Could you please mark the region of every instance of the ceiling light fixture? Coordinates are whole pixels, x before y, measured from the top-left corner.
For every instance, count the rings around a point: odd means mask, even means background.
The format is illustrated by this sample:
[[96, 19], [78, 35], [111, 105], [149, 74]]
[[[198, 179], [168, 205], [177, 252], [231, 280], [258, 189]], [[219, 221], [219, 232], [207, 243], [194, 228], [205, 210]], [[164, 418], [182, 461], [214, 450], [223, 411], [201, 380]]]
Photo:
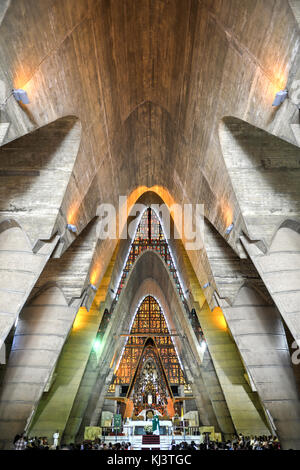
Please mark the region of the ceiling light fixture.
[[272, 106], [278, 106], [287, 98], [288, 94], [288, 90], [286, 89], [282, 90], [280, 90], [280, 91], [276, 93], [274, 100], [272, 104]]
[[92, 290], [97, 291], [97, 288], [94, 284], [90, 283], [89, 286], [90, 286]]
[[71, 224], [67, 224], [67, 229], [74, 233], [78, 232], [77, 231], [77, 229], [76, 225]]
[[26, 91], [22, 89], [13, 89], [12, 92], [13, 95], [16, 100], [23, 103], [24, 104], [29, 104], [30, 102]]
[[228, 234], [232, 231], [232, 230], [234, 226], [234, 223], [232, 223], [226, 228], [225, 233]]
[[208, 282], [204, 284], [203, 287], [204, 288], [206, 288], [210, 286], [210, 282]]

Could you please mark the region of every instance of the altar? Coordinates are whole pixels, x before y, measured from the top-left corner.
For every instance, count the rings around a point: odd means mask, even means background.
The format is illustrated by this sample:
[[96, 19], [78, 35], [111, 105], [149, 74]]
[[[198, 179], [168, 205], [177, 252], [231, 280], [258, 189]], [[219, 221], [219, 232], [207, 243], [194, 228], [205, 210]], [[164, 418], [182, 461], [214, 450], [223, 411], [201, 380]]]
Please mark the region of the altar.
[[[146, 426], [152, 426], [152, 421], [150, 420], [131, 420], [126, 422], [123, 426], [123, 431], [127, 437], [133, 436], [137, 436], [141, 435], [146, 434], [146, 432], [144, 428]], [[160, 435], [171, 435], [172, 433], [172, 421], [170, 420], [160, 420], [159, 423]]]

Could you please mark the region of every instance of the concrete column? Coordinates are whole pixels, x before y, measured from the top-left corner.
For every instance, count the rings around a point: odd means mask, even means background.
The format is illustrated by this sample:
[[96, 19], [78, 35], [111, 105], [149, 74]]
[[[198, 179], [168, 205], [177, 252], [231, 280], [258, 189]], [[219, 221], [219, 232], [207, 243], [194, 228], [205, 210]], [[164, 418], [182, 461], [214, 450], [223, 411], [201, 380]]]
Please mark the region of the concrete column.
[[300, 342], [300, 223], [295, 221], [286, 221], [279, 229], [274, 237], [267, 253], [263, 253], [254, 243], [249, 243], [245, 237], [241, 238], [243, 244], [253, 262], [263, 281], [292, 334], [294, 338]]
[[270, 434], [263, 417], [263, 411], [256, 395], [251, 390], [244, 376], [245, 372], [237, 347], [229, 332], [221, 310], [220, 308], [215, 308], [212, 312], [206, 302], [202, 308], [196, 310], [202, 327], [220, 384], [222, 388], [232, 420], [237, 431], [247, 435], [257, 434], [255, 435]]
[[223, 304], [223, 311], [246, 367], [251, 380], [254, 384], [267, 412], [271, 414], [281, 443], [284, 449], [300, 449], [300, 406], [299, 395], [294, 376], [287, 342], [283, 325], [278, 311], [274, 305], [270, 305], [257, 291], [244, 285], [240, 290], [232, 306]]
[[[102, 317], [104, 309], [103, 305], [109, 284], [115, 260], [115, 254], [114, 254], [103, 277], [91, 307], [89, 311], [82, 307], [78, 312], [69, 336], [64, 346], [55, 371], [56, 375], [55, 383], [48, 393], [44, 394], [41, 399], [37, 411], [36, 416], [33, 421], [30, 432], [35, 435], [44, 435], [51, 436], [58, 428], [61, 436], [65, 429], [88, 362], [91, 351]], [[71, 428], [68, 432], [72, 437], [75, 432]], [[73, 423], [76, 429], [78, 418]], [[96, 352], [97, 356], [101, 353], [101, 349]]]
[[207, 348], [204, 354], [202, 363], [200, 367], [200, 371], [210, 399], [219, 427], [225, 439], [230, 439], [235, 432], [235, 430], [228, 406], [221, 386], [210, 354]]
[[26, 235], [20, 227], [12, 220], [0, 223], [0, 263], [1, 269], [0, 308], [0, 346], [4, 341], [16, 320], [33, 287], [56, 245], [58, 241], [58, 235], [50, 243], [44, 243], [38, 252], [33, 253], [32, 248]]
[[54, 368], [68, 333], [74, 320], [75, 313], [78, 307], [69, 307], [61, 291], [56, 287], [50, 287], [35, 298], [23, 309], [19, 319], [13, 341], [12, 347], [1, 385], [0, 396], [0, 442], [1, 448], [9, 448], [14, 435], [23, 431], [30, 420], [41, 395]]
[[56, 378], [49, 392], [43, 394], [40, 401], [30, 429], [30, 435], [41, 435], [52, 436], [57, 428], [61, 436], [65, 428], [79, 386], [82, 379], [87, 362], [101, 319], [100, 312], [92, 309], [88, 312], [85, 308], [81, 308], [77, 315], [70, 335], [64, 347], [55, 371]]

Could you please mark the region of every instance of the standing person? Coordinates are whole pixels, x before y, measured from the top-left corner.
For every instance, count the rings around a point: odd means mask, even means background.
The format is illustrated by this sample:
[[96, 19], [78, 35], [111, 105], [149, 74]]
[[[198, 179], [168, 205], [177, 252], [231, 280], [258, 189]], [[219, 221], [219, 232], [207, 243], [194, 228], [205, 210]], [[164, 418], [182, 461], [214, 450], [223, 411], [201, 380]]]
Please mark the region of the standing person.
[[56, 431], [53, 435], [53, 444], [56, 448], [58, 445], [59, 436], [59, 432], [57, 429]]
[[155, 415], [152, 420], [152, 430], [154, 435], [159, 435], [160, 433], [159, 424], [159, 420], [158, 415]]
[[14, 438], [13, 442], [14, 446], [16, 442], [20, 439], [21, 435], [17, 434]]
[[174, 450], [175, 446], [175, 442], [174, 438], [171, 442], [170, 447], [169, 445], [169, 450]]
[[21, 434], [20, 438], [15, 442], [15, 450], [25, 450], [27, 446], [27, 443], [24, 434]]

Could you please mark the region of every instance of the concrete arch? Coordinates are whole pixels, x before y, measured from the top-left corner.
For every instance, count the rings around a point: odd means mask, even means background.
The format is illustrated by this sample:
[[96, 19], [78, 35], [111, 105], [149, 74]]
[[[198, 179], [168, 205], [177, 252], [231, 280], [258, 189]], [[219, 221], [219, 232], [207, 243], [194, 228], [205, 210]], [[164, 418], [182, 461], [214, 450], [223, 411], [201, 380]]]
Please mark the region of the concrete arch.
[[300, 341], [300, 322], [299, 318], [300, 308], [300, 275], [300, 224], [297, 220], [286, 219], [280, 226], [273, 237], [267, 254], [263, 254], [257, 247], [250, 243], [245, 238], [241, 239], [244, 245], [282, 316], [295, 340]]
[[300, 222], [292, 219], [286, 219], [285, 221], [280, 224], [278, 228], [276, 228], [276, 229], [271, 240], [271, 246], [279, 230], [284, 228], [288, 228], [293, 231], [297, 233], [300, 233]]
[[[184, 335], [179, 339], [176, 335], [173, 339], [176, 349], [185, 367], [185, 371], [188, 375], [188, 378], [192, 383], [193, 394], [197, 397], [196, 401], [200, 416], [204, 423], [214, 423], [216, 418], [217, 422], [217, 426], [221, 429], [224, 435], [229, 435], [234, 432], [234, 428], [222, 389], [218, 380], [211, 357], [207, 348], [200, 350], [200, 356], [201, 360], [197, 362], [197, 368], [200, 372], [199, 377], [195, 372], [193, 360], [189, 361], [185, 359], [187, 354], [190, 354], [189, 349], [189, 341]], [[162, 289], [157, 280], [151, 278], [147, 278], [142, 282], [133, 299], [131, 306], [131, 312], [134, 314], [141, 299], [147, 295], [151, 295], [158, 300], [166, 317], [169, 328], [179, 332], [182, 327], [182, 322], [172, 315], [173, 309], [171, 310], [169, 306], [170, 298], [168, 301]], [[193, 376], [197, 379], [193, 382]]]
[[300, 149], [296, 146], [291, 144], [252, 125], [247, 122], [232, 116], [226, 116], [219, 123], [219, 138], [223, 155], [249, 235], [252, 240], [263, 240], [267, 248], [268, 247], [275, 228], [279, 225], [288, 217], [300, 218], [300, 190], [299, 186], [300, 168]]
[[[203, 324], [209, 347], [213, 350], [212, 357], [214, 365], [217, 364], [217, 373], [227, 401], [226, 408], [216, 413], [221, 428], [225, 432], [233, 432], [234, 428], [230, 417], [228, 411], [233, 413], [235, 426], [238, 431], [259, 433], [261, 432], [265, 433], [267, 430], [257, 411], [256, 406], [252, 402], [251, 390], [247, 388], [247, 384], [243, 377], [244, 370], [242, 365], [234, 343], [229, 337], [228, 332], [219, 330], [215, 333], [211, 334], [215, 327], [212, 321], [213, 316], [206, 302], [201, 309], [196, 306], [201, 325]], [[139, 299], [136, 295], [136, 289], [145, 279], [149, 278], [158, 279], [163, 291], [168, 298], [169, 295], [169, 305], [171, 310], [179, 313], [180, 309], [173, 307], [175, 300], [179, 296], [170, 293], [170, 288], [162, 282], [162, 272], [165, 272], [166, 279], [170, 278], [169, 272], [158, 254], [154, 252], [144, 252], [138, 258], [132, 270], [127, 279], [116, 308], [119, 312], [119, 319], [124, 316], [128, 318], [128, 312], [133, 311], [130, 307], [131, 304], [135, 307]], [[222, 343], [222, 341], [226, 343], [226, 352], [232, 355], [230, 364], [225, 367], [225, 373], [222, 369], [224, 365], [219, 353], [219, 347]], [[251, 424], [251, 431], [247, 426], [245, 420], [241, 419], [239, 413], [239, 407], [241, 405], [243, 410], [247, 409], [253, 420]], [[181, 320], [179, 325], [176, 325], [177, 330], [182, 331], [187, 335], [187, 340], [193, 350], [195, 358], [197, 355], [197, 351], [192, 340], [184, 329], [184, 322]], [[136, 302], [133, 305], [129, 300], [133, 294]], [[122, 326], [129, 328], [129, 318]], [[237, 394], [239, 397], [239, 405], [238, 407], [236, 400]], [[237, 377], [241, 377], [239, 383], [236, 383]], [[214, 344], [219, 344], [218, 349], [214, 348]], [[115, 350], [120, 350], [122, 346], [118, 346]], [[94, 424], [97, 420], [93, 420]]]
[[[250, 259], [239, 259], [227, 244], [211, 226], [207, 224], [205, 238], [208, 256], [217, 285], [216, 296], [219, 304], [222, 308], [228, 326], [235, 341], [249, 377], [249, 381], [253, 391], [257, 391], [264, 408], [270, 412], [274, 420], [282, 443], [285, 448], [299, 446], [296, 437], [299, 433], [297, 421], [299, 408], [297, 387], [291, 362], [289, 349], [284, 325], [279, 312], [276, 307], [275, 298], [269, 288], [265, 277], [258, 268], [258, 263], [263, 261], [271, 263], [272, 245], [269, 253], [265, 256], [256, 248], [259, 253], [256, 265], [258, 272]], [[287, 220], [281, 227], [292, 226], [297, 229], [299, 225]], [[255, 249], [255, 244], [248, 244], [249, 249]], [[295, 407], [295, 420], [290, 411]], [[291, 241], [285, 245], [287, 249], [291, 249]], [[275, 257], [279, 254], [273, 254], [273, 263], [276, 263]], [[293, 289], [293, 284], [290, 279], [290, 288]]]
[[299, 394], [292, 367], [289, 349], [284, 328], [278, 311], [275, 305], [268, 302], [258, 291], [246, 282], [239, 290], [232, 305], [222, 305], [227, 322], [241, 354], [253, 387], [258, 393], [267, 413], [270, 413], [275, 425], [281, 443], [284, 449], [300, 449], [300, 405]]
[[[239, 402], [241, 407], [251, 409], [257, 420], [251, 432], [258, 433], [263, 433], [267, 432], [267, 428], [261, 419], [254, 403], [251, 391], [243, 375], [245, 372], [242, 364], [235, 344], [227, 331], [221, 331], [214, 323], [212, 319], [214, 317], [206, 301], [197, 279], [194, 280], [195, 274], [192, 268], [188, 263], [185, 251], [178, 240], [169, 239], [171, 247], [185, 284], [185, 280], [187, 281], [186, 285], [191, 291], [189, 302], [191, 306], [196, 308], [201, 325], [203, 320], [205, 326], [204, 331], [205, 336], [210, 339], [210, 348], [215, 351], [212, 354], [213, 363], [218, 363], [218, 368], [217, 372], [218, 378], [222, 380], [226, 388], [227, 397], [231, 399], [231, 406], [234, 410], [237, 427], [241, 432], [250, 432], [249, 428], [245, 427], [246, 422], [239, 419], [239, 411], [237, 407], [235, 398], [237, 394], [240, 394]], [[116, 262], [111, 287], [115, 290], [118, 284], [117, 279], [123, 267], [129, 248], [130, 240], [122, 240], [119, 253]], [[219, 352], [220, 348], [216, 346], [216, 337], [218, 342], [221, 342], [225, 352], [229, 350], [233, 360], [227, 368], [225, 355]], [[140, 197], [139, 202], [159, 202], [160, 200], [157, 194], [153, 195], [145, 193]], [[199, 255], [197, 267], [203, 269], [203, 253], [195, 253]], [[231, 426], [231, 431], [233, 428], [231, 418], [226, 417], [225, 426]], [[109, 293], [106, 306], [109, 310], [111, 303], [112, 297]], [[241, 383], [238, 385], [233, 382], [238, 373]], [[127, 278], [126, 284], [129, 282], [130, 274]], [[225, 365], [226, 372], [221, 371]], [[207, 279], [205, 273], [202, 279]], [[213, 290], [211, 289], [209, 295], [212, 295]], [[207, 259], [205, 266], [209, 266]], [[121, 297], [117, 305], [121, 303]], [[140, 258], [135, 261], [137, 263]], [[261, 409], [260, 405], [257, 406]]]
[[[96, 218], [91, 221], [79, 235], [75, 237], [73, 242], [64, 253], [59, 252], [60, 244], [48, 261], [35, 286], [32, 295], [45, 285], [49, 283], [55, 283], [61, 288], [65, 296], [69, 305], [85, 295], [88, 288], [89, 282], [88, 272], [89, 268], [97, 242], [97, 234], [96, 232], [97, 222]], [[60, 242], [64, 237], [60, 237]]]
[[[13, 217], [25, 229], [33, 247], [39, 239], [48, 240], [59, 229], [62, 234], [65, 227], [59, 227], [59, 212], [73, 169], [79, 148], [81, 137], [81, 124], [78, 118], [74, 116], [64, 116], [32, 132], [3, 145], [0, 149], [0, 215], [2, 219]], [[29, 206], [31, 211], [26, 211]]]
[[65, 116], [31, 133], [17, 139], [0, 147], [0, 216], [0, 259], [1, 263], [0, 278], [1, 287], [0, 294], [0, 345], [4, 341], [35, 284], [58, 242], [59, 237], [56, 232], [65, 230], [65, 223], [59, 213], [60, 208], [75, 162], [80, 142], [81, 132], [81, 124], [75, 116]]
[[[170, 274], [163, 261], [157, 253], [150, 251], [146, 251], [140, 255], [135, 264], [127, 279], [119, 300], [115, 308], [112, 319], [108, 327], [103, 340], [105, 344], [105, 349], [100, 360], [99, 366], [100, 374], [93, 394], [87, 409], [87, 420], [92, 423], [98, 422], [101, 412], [104, 395], [104, 384], [109, 384], [112, 376], [114, 365], [111, 370], [107, 366], [112, 360], [116, 360], [116, 355], [119, 355], [125, 343], [124, 339], [118, 337], [119, 334], [129, 328], [132, 317], [141, 297], [147, 290], [141, 291], [139, 296], [136, 295], [140, 285], [147, 281], [141, 289], [145, 288], [146, 283], [151, 283], [153, 288], [154, 279], [160, 280], [161, 291], [163, 291], [168, 305], [168, 310], [173, 312], [172, 320], [176, 323], [176, 328], [186, 336], [186, 341], [189, 345], [190, 351], [187, 356], [194, 359], [188, 361], [188, 367], [192, 370], [196, 378], [199, 377], [199, 369], [202, 359], [197, 342]], [[112, 332], [115, 333], [117, 340], [112, 337]], [[233, 428], [228, 431], [224, 428], [224, 432], [232, 432]], [[160, 291], [156, 290], [157, 295]], [[158, 277], [162, 274], [162, 278]]]
[[[199, 285], [204, 285], [207, 281], [207, 279], [212, 277], [211, 271], [206, 254], [205, 248], [201, 250], [194, 250], [186, 251], [182, 240], [174, 239], [174, 222], [172, 216], [170, 218], [170, 231], [172, 236], [167, 240], [175, 262], [175, 264], [180, 272], [185, 291], [189, 288], [191, 283], [189, 269], [188, 265], [193, 267], [199, 280]], [[168, 208], [174, 203], [167, 191], [163, 191], [163, 188], [143, 188], [141, 191], [142, 194], [137, 194], [132, 203], [142, 204], [146, 207], [152, 204], [165, 204]], [[115, 291], [118, 285], [120, 275], [127, 257], [132, 240], [128, 236], [127, 239], [120, 239], [118, 252], [111, 280], [110, 288]], [[207, 299], [210, 305], [214, 303], [213, 296], [213, 284], [211, 288], [206, 289], [205, 296], [202, 292], [202, 304]], [[134, 230], [136, 230], [140, 218], [134, 216], [131, 209], [128, 215], [127, 224], [133, 224]], [[106, 250], [102, 259], [108, 260], [113, 251], [112, 245], [110, 251]], [[110, 309], [111, 303], [113, 300], [113, 295], [109, 294], [107, 299], [107, 303], [106, 307]], [[187, 302], [189, 300], [187, 295]]]
[[55, 285], [48, 284], [41, 289], [22, 310], [16, 328], [8, 362], [3, 372], [0, 391], [0, 442], [2, 448], [6, 448], [11, 444], [11, 440], [16, 433], [23, 432], [29, 422], [54, 368], [68, 334], [73, 323], [78, 306], [69, 306], [61, 289]]
[[12, 219], [4, 220], [0, 225], [0, 280], [1, 284], [0, 295], [0, 344], [1, 346], [15, 322], [22, 308], [42, 271], [54, 248], [58, 241], [58, 237], [54, 237], [51, 241], [43, 246], [37, 253], [33, 253], [30, 242], [26, 233], [20, 226], [18, 222]]

